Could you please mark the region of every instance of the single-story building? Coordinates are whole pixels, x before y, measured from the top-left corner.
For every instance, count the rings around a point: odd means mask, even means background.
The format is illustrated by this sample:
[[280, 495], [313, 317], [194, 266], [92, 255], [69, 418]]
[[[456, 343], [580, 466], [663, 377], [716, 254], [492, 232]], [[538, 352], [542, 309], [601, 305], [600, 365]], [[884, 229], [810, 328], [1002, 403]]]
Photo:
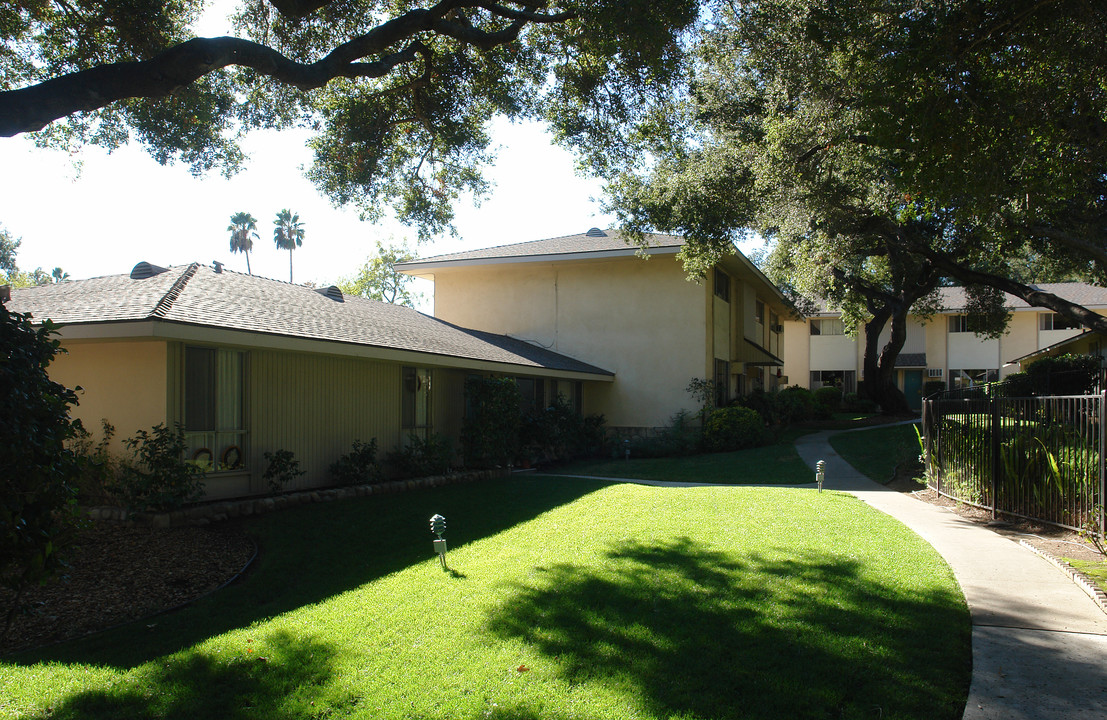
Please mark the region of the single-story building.
[[214, 466], [205, 483], [208, 499], [266, 493], [264, 452], [291, 450], [306, 472], [290, 489], [328, 485], [328, 466], [351, 449], [353, 441], [376, 439], [382, 453], [400, 446], [412, 434], [438, 433], [457, 442], [464, 416], [464, 382], [471, 375], [509, 376], [555, 388], [579, 407], [615, 378], [611, 371], [520, 339], [452, 324], [405, 307], [344, 295], [336, 286], [316, 289], [196, 264], [163, 268], [142, 261], [129, 273], [13, 290], [7, 309], [61, 324], [60, 339], [65, 350], [50, 367], [51, 378], [69, 387], [81, 386], [75, 415], [94, 433], [104, 419], [116, 427], [116, 450], [121, 439], [160, 423], [182, 425], [192, 455]]

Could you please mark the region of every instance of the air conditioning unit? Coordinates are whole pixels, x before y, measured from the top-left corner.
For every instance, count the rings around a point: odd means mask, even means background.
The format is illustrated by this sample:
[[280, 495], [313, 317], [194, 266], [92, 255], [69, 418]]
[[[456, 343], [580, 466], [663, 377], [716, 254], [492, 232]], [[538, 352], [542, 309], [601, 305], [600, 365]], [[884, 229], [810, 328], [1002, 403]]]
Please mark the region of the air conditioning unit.
[[940, 368], [928, 368], [928, 378], [943, 378], [944, 371]]
[[784, 329], [783, 325], [782, 324], [772, 325], [772, 331], [776, 333], [782, 333]]

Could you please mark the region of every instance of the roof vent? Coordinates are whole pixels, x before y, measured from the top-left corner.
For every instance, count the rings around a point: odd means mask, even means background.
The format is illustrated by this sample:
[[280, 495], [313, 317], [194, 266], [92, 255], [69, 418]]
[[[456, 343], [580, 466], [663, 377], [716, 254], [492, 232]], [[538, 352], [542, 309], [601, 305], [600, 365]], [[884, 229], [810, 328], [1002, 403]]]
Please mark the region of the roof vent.
[[337, 302], [344, 302], [344, 297], [341, 289], [336, 286], [332, 285], [327, 287], [314, 289], [316, 292]]
[[607, 234], [602, 230], [596, 227], [592, 227], [584, 234], [589, 237], [607, 237]]
[[220, 274], [223, 272], [223, 268], [225, 264], [219, 261], [213, 261], [213, 268], [215, 273]]
[[131, 279], [140, 280], [145, 279], [167, 272], [168, 268], [153, 265], [145, 261], [142, 261], [135, 265], [130, 274]]

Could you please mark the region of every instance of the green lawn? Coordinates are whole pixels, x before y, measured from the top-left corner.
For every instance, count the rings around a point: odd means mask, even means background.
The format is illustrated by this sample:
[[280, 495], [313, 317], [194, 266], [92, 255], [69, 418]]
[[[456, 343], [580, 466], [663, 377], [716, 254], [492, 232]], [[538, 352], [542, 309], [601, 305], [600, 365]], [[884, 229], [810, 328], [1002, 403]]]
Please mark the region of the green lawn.
[[[757, 718], [960, 718], [968, 687], [971, 659], [969, 614], [951, 572], [932, 549], [901, 525], [847, 495], [809, 490], [711, 487], [671, 489], [530, 476], [480, 484], [305, 506], [255, 519], [246, 526], [260, 541], [262, 557], [246, 578], [187, 609], [80, 641], [0, 661], [0, 715], [39, 718], [424, 718], [428, 719]], [[436, 511], [447, 517], [450, 573], [433, 558], [427, 520]]]
[[1103, 559], [1096, 561], [1091, 561], [1068, 558], [1062, 558], [1074, 568], [1078, 570], [1088, 577], [1097, 586], [1102, 590], [1107, 591], [1107, 559]]
[[726, 453], [708, 453], [684, 457], [615, 459], [611, 460], [585, 460], [568, 463], [545, 471], [554, 474], [579, 475], [599, 477], [710, 483], [715, 484], [747, 484], [770, 485], [803, 484], [812, 482], [812, 472], [799, 457], [793, 445], [797, 432], [792, 432], [780, 438], [774, 445]]
[[914, 424], [881, 426], [873, 429], [853, 431], [832, 435], [829, 440], [832, 447], [839, 455], [857, 470], [871, 479], [882, 484], [888, 483], [893, 477], [897, 465], [904, 463], [917, 463], [920, 452]]

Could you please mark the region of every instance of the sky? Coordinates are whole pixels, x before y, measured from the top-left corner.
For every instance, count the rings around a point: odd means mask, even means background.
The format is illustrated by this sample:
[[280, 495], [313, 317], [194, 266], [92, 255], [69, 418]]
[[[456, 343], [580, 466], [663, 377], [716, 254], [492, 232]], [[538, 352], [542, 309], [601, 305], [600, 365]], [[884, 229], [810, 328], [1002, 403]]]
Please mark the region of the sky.
[[[229, 252], [230, 215], [244, 210], [258, 219], [258, 235], [249, 261], [254, 274], [288, 280], [288, 251], [277, 251], [272, 240], [273, 218], [284, 207], [298, 213], [305, 230], [304, 245], [293, 253], [294, 281], [328, 284], [355, 273], [375, 248], [375, 240], [414, 241], [416, 233], [394, 221], [375, 225], [360, 221], [356, 209], [335, 209], [302, 174], [311, 161], [306, 131], [258, 132], [248, 135], [243, 147], [249, 157], [245, 170], [227, 180], [216, 172], [197, 178], [183, 165], [161, 166], [135, 144], [110, 153], [88, 146], [73, 158], [66, 152], [37, 149], [27, 137], [0, 138], [0, 224], [22, 241], [16, 259], [21, 270], [62, 268], [74, 279], [129, 272], [139, 260], [158, 265], [223, 262], [230, 269], [246, 272], [245, 256]], [[441, 236], [416, 250], [422, 256], [585, 232], [592, 227], [610, 227], [613, 219], [600, 212], [601, 180], [576, 176], [573, 155], [553, 145], [543, 125], [496, 120], [490, 134], [500, 149], [496, 164], [487, 170], [494, 186], [478, 210], [466, 197], [455, 206], [457, 237]], [[200, 37], [232, 34], [227, 17], [234, 0], [218, 0], [195, 28]]]

